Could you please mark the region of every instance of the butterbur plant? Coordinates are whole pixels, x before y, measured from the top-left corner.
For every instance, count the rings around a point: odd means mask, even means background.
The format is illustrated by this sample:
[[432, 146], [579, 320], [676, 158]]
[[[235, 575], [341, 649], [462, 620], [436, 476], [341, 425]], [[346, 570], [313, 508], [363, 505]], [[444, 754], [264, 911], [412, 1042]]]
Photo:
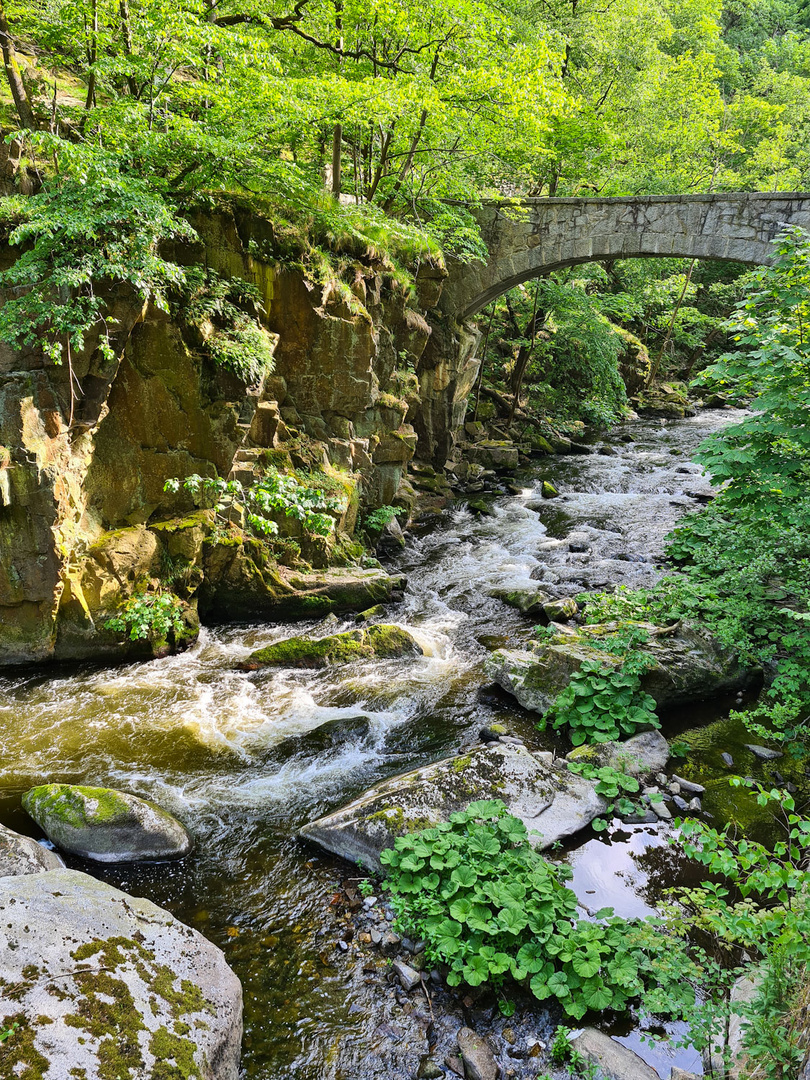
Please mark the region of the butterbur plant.
[[631, 736], [641, 730], [660, 727], [653, 698], [641, 690], [639, 672], [625, 663], [615, 667], [598, 660], [585, 660], [578, 671], [573, 674], [568, 685], [558, 696], [551, 711], [538, 724], [542, 731], [549, 722], [554, 729], [567, 729], [573, 746], [614, 741]]
[[388, 873], [387, 885], [399, 928], [426, 941], [427, 961], [446, 966], [448, 985], [490, 985], [498, 991], [509, 978], [523, 985], [539, 1000], [556, 999], [567, 1015], [580, 1020], [588, 1010], [624, 1009], [649, 986], [666, 988], [656, 1004], [673, 1014], [695, 1000], [684, 976], [691, 968], [687, 957], [672, 950], [667, 938], [646, 924], [616, 918], [610, 908], [595, 912], [594, 921], [578, 920], [578, 898], [564, 883], [572, 875], [569, 866], [549, 862], [531, 846], [526, 826], [498, 800], [481, 801], [451, 815], [448, 822], [397, 838], [393, 849], [384, 850], [380, 858]]

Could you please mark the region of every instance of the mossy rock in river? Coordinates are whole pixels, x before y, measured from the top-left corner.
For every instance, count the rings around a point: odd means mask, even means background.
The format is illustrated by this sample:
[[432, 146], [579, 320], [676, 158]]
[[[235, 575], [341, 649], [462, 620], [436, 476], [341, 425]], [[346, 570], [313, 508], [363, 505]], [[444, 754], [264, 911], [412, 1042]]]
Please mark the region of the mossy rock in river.
[[350, 631], [318, 639], [302, 636], [286, 639], [252, 653], [244, 665], [245, 669], [252, 670], [266, 666], [316, 668], [347, 663], [360, 659], [386, 659], [422, 655], [423, 650], [408, 632], [396, 625], [380, 624], [368, 628]]
[[89, 787], [55, 783], [35, 787], [26, 793], [22, 801], [23, 808], [40, 826], [54, 844], [71, 853], [102, 862], [118, 862], [180, 858], [191, 850], [192, 840], [180, 822], [156, 804], [129, 794], [107, 788]]

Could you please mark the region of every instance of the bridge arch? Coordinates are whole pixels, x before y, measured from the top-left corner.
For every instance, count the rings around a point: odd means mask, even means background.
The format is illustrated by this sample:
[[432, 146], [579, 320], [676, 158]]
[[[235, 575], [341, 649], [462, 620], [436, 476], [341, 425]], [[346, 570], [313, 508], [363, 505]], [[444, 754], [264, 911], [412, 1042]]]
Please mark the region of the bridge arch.
[[771, 241], [787, 225], [798, 225], [810, 230], [810, 193], [723, 193], [713, 194], [582, 199], [578, 198], [527, 199], [516, 203], [490, 201], [475, 211], [490, 258], [485, 262], [452, 265], [439, 303], [442, 311], [460, 323], [472, 317], [491, 300], [519, 284], [559, 268], [587, 262], [613, 259], [678, 257], [737, 261], [749, 264], [766, 264], [772, 257]]

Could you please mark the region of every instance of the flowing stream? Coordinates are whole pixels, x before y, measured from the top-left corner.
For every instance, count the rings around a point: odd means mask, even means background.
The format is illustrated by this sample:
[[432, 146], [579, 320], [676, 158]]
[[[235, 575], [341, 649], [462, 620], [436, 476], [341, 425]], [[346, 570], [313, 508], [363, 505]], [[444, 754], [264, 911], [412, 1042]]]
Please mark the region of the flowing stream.
[[[419, 528], [395, 564], [410, 580], [405, 600], [385, 617], [408, 628], [426, 651], [420, 660], [366, 662], [325, 671], [241, 672], [237, 663], [256, 647], [316, 628], [317, 624], [231, 626], [204, 630], [196, 647], [179, 656], [114, 669], [94, 666], [27, 669], [0, 677], [0, 821], [35, 836], [38, 830], [20, 809], [20, 796], [33, 784], [56, 781], [112, 786], [151, 798], [181, 818], [197, 838], [196, 850], [181, 863], [108, 867], [69, 858], [68, 863], [164, 906], [223, 948], [245, 991], [245, 1076], [313, 1080], [386, 1076], [371, 1054], [380, 1006], [362, 980], [347, 978], [346, 963], [335, 948], [339, 921], [328, 900], [352, 868], [298, 842], [295, 832], [305, 821], [337, 806], [378, 780], [476, 743], [481, 726], [502, 719], [534, 746], [550, 743], [518, 707], [484, 685], [482, 665], [490, 648], [530, 637], [532, 622], [488, 595], [497, 586], [539, 585], [557, 597], [617, 583], [650, 584], [657, 575], [663, 537], [680, 515], [697, 506], [710, 487], [690, 457], [699, 441], [734, 416], [710, 410], [685, 421], [643, 420], [624, 426], [586, 455], [542, 459], [517, 475], [522, 494], [492, 494], [490, 515], [475, 515], [461, 503], [432, 525]], [[656, 883], [670, 875], [654, 829], [628, 831], [623, 842], [588, 838], [570, 853], [578, 893], [587, 905], [614, 904], [621, 914], [644, 914], [655, 904]], [[553, 480], [561, 497], [544, 501], [538, 493], [543, 479]], [[696, 1069], [694, 1055], [676, 1061]], [[349, 619], [327, 632], [353, 626]]]

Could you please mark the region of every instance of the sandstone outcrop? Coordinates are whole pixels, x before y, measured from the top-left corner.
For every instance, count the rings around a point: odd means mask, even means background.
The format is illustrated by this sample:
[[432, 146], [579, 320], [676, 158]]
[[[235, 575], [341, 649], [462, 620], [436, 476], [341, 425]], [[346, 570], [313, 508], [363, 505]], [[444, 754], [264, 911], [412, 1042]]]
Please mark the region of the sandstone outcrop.
[[[205, 265], [225, 277], [238, 277], [255, 286], [262, 301], [262, 331], [275, 356], [275, 371], [252, 385], [212, 361], [204, 329], [190, 326], [177, 311], [161, 312], [124, 291], [109, 298], [114, 359], [106, 359], [92, 335], [83, 354], [73, 356], [73, 392], [66, 368], [53, 366], [37, 349], [23, 353], [0, 347], [0, 665], [50, 659], [145, 657], [187, 645], [197, 635], [198, 609], [213, 619], [308, 613], [292, 601], [311, 591], [290, 581], [283, 552], [263, 550], [231, 533], [211, 539], [211, 520], [202, 520], [188, 497], [165, 491], [166, 481], [195, 474], [249, 481], [267, 467], [327, 472], [342, 501], [332, 542], [300, 535], [293, 520], [282, 516], [279, 534], [298, 543], [301, 569], [347, 568], [345, 582], [312, 583], [313, 610], [365, 608], [396, 593], [396, 582], [350, 583], [363, 550], [351, 539], [361, 504], [368, 509], [393, 503], [415, 449], [424, 401], [428, 414], [449, 391], [441, 379], [432, 388], [414, 371], [432, 334], [424, 313], [437, 303], [445, 273], [441, 266], [420, 266], [413, 298], [398, 287], [374, 257], [357, 260], [351, 298], [330, 286], [316, 286], [276, 260], [272, 224], [237, 202], [192, 218], [199, 238], [174, 253], [180, 263]], [[133, 597], [165, 588], [176, 594], [183, 628], [158, 640], [133, 639], [110, 630], [106, 622]], [[0, 264], [9, 265], [17, 253], [8, 247], [0, 252]]]

